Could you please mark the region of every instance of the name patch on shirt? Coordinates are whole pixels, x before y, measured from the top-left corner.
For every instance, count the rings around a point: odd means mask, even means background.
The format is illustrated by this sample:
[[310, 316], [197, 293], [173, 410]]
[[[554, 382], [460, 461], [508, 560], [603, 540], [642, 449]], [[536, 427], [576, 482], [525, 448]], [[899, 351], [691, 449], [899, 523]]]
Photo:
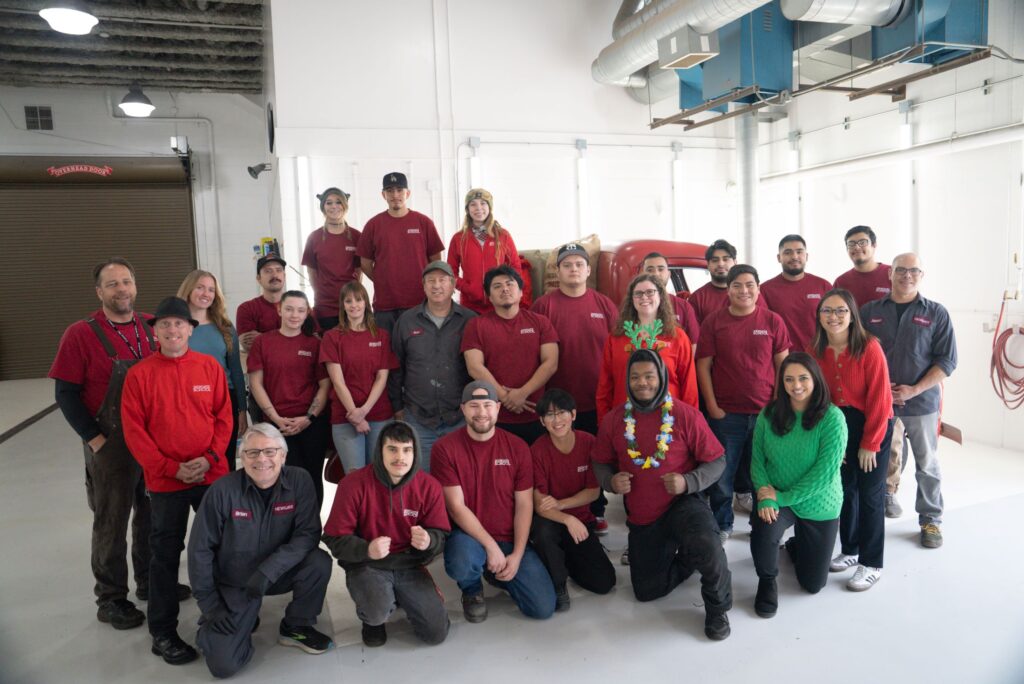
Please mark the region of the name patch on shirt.
[[924, 327], [930, 327], [932, 323], [932, 320], [923, 316], [915, 315], [912, 319], [913, 322], [918, 325]]
[[811, 299], [820, 300], [821, 298], [821, 294], [817, 293], [808, 293], [806, 296], [807, 299]]
[[762, 329], [756, 329], [752, 331], [752, 332], [754, 336], [770, 336], [770, 332], [768, 330]]
[[880, 286], [875, 288], [875, 292], [878, 293], [884, 294], [888, 294], [891, 292], [891, 288], [883, 287]]
[[411, 228], [407, 229], [407, 234], [420, 234], [420, 229], [416, 228]]
[[276, 504], [272, 508], [273, 515], [285, 515], [294, 512], [295, 508], [295, 502], [280, 502]]
[[403, 511], [403, 516], [409, 518], [418, 518], [419, 513], [417, 510], [405, 509]]
[[301, 356], [312, 357], [312, 352], [308, 350], [299, 350], [297, 355]]
[[251, 520], [253, 516], [251, 510], [239, 509], [232, 509], [232, 519], [240, 519]]
[[422, 335], [425, 331], [421, 328], [417, 328], [410, 331], [410, 337], [413, 337]]
[[494, 460], [494, 466], [511, 466], [511, 460], [506, 458], [504, 459], [500, 458]]
[[193, 392], [212, 392], [212, 388], [211, 385], [193, 385]]
[[884, 322], [883, 318], [879, 317], [871, 317], [868, 322], [871, 324], [880, 324]]
[[605, 319], [605, 315], [602, 313], [597, 312], [593, 312], [589, 315], [594, 319]]
[[520, 330], [520, 334], [536, 334], [536, 333], [535, 329], [531, 327], [532, 328], [523, 328]]
[[345, 247], [346, 252], [347, 251], [352, 251], [352, 252], [356, 251], [356, 247], [354, 246], [349, 245]]
[[577, 472], [580, 473], [587, 472], [589, 469], [589, 465], [581, 465], [577, 467]]
[[372, 348], [375, 347], [382, 347], [382, 342], [380, 341], [376, 341], [378, 342], [370, 342], [369, 341], [368, 346]]

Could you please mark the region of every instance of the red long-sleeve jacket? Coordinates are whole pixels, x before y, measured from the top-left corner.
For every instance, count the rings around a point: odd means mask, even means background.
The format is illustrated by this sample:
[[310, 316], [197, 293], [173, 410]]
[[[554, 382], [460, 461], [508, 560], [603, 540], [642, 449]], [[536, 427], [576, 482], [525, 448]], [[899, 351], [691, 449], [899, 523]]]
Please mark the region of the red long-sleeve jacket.
[[498, 238], [501, 248], [501, 262], [497, 259], [494, 239], [488, 236], [483, 245], [471, 234], [460, 231], [453, 236], [450, 242], [447, 254], [447, 261], [456, 275], [456, 287], [461, 293], [460, 304], [478, 313], [485, 313], [494, 309], [483, 289], [484, 275], [491, 269], [502, 264], [510, 265], [521, 276], [520, 260], [517, 249], [508, 231], [502, 229]]

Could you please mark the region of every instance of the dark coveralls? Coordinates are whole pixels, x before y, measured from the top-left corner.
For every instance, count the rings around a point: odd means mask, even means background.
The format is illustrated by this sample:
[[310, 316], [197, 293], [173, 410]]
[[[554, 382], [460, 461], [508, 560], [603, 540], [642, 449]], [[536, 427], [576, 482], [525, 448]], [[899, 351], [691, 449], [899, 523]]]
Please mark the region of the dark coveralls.
[[188, 544], [188, 569], [193, 593], [204, 616], [223, 605], [231, 611], [237, 631], [226, 635], [213, 632], [201, 619], [196, 643], [205, 656], [210, 673], [217, 677], [230, 677], [248, 663], [254, 652], [251, 635], [263, 600], [247, 596], [245, 586], [254, 572], [261, 572], [271, 583], [268, 596], [293, 592], [293, 599], [286, 608], [285, 619], [292, 626], [312, 626], [321, 612], [332, 569], [331, 557], [319, 547], [321, 525], [314, 486], [308, 473], [300, 468], [284, 466], [266, 505], [257, 487], [243, 470], [229, 473], [209, 486], [196, 515]]

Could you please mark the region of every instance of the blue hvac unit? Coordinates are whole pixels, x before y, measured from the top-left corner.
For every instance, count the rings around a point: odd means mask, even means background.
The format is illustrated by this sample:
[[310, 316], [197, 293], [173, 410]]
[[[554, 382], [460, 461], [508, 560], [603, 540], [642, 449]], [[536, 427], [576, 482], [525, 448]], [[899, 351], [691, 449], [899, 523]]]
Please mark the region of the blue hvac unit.
[[684, 110], [701, 105], [704, 101], [703, 94], [703, 64], [698, 66], [686, 69], [674, 69], [680, 81], [679, 88], [679, 105], [681, 110]]
[[[915, 6], [899, 23], [891, 27], [877, 27], [872, 29], [872, 58], [876, 59], [890, 55], [911, 46], [927, 42], [952, 43], [967, 45], [983, 46], [987, 44], [988, 2], [984, 0], [911, 0]], [[923, 56], [908, 61], [937, 65], [966, 54], [971, 50], [932, 45], [927, 47]]]

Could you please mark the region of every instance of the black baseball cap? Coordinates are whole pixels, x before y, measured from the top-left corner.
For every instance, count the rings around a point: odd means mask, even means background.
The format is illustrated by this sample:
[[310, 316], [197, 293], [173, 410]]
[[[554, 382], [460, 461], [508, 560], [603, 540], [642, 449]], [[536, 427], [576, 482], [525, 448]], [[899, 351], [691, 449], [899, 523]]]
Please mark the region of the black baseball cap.
[[385, 175], [382, 182], [382, 190], [385, 190], [391, 187], [396, 187], [406, 189], [408, 188], [408, 182], [406, 176], [400, 172], [392, 172]]
[[481, 380], [477, 380], [471, 382], [465, 386], [462, 395], [462, 403], [464, 404], [474, 400], [484, 400], [499, 401], [497, 391], [489, 382]]
[[589, 265], [590, 261], [589, 256], [584, 248], [577, 243], [568, 243], [560, 248], [557, 254], [556, 261], [556, 265], [560, 264], [565, 258], [572, 256], [581, 256]]
[[164, 298], [159, 304], [152, 318], [146, 321], [148, 325], [153, 326], [162, 318], [170, 318], [174, 317], [182, 319], [188, 322], [194, 327], [199, 326], [198, 321], [192, 318], [189, 307], [185, 300], [175, 296]]
[[258, 276], [262, 269], [267, 263], [276, 262], [280, 264], [283, 268], [287, 266], [287, 262], [276, 253], [270, 253], [258, 259], [256, 270]]

